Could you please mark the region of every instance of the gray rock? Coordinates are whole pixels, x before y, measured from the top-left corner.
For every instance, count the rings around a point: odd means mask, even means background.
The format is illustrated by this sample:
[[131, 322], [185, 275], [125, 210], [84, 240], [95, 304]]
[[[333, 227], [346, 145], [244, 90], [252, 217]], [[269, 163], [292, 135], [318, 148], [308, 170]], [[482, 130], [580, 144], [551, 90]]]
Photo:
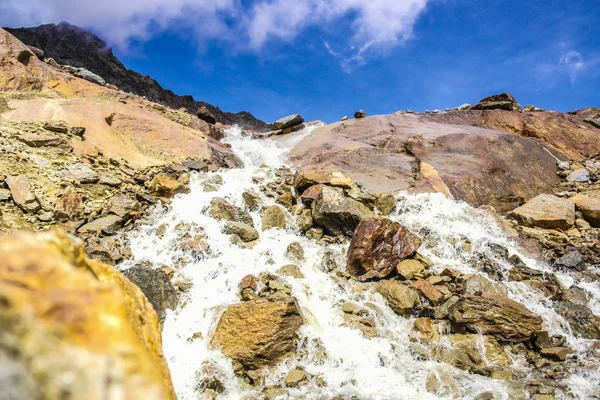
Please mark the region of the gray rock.
[[12, 196], [11, 193], [9, 189], [1, 189], [0, 187], [0, 201], [7, 201], [11, 200]]
[[119, 187], [122, 183], [121, 179], [115, 176], [109, 175], [100, 175], [100, 178], [99, 183], [102, 184], [112, 187]]
[[97, 183], [100, 179], [98, 175], [91, 168], [84, 164], [80, 163], [71, 165], [60, 171], [59, 173], [63, 178], [75, 181], [84, 184]]
[[569, 161], [560, 161], [562, 162], [558, 162], [557, 165], [558, 169], [564, 171], [569, 171], [570, 169], [570, 165]]
[[104, 86], [106, 85], [106, 81], [101, 77], [98, 75], [93, 73], [86, 69], [82, 68], [78, 68], [74, 74], [76, 76], [86, 80], [90, 82], [95, 83], [99, 85]]
[[174, 310], [178, 304], [178, 300], [177, 291], [170, 281], [167, 275], [164, 271], [157, 269], [138, 267], [133, 267], [121, 272], [132, 282], [137, 285], [147, 298], [152, 305], [156, 312], [162, 325], [166, 316], [166, 309]]
[[118, 195], [120, 196], [115, 196], [110, 199], [111, 207], [110, 212], [121, 217], [125, 217], [126, 216], [133, 211], [138, 210], [140, 205], [139, 202], [126, 195]]
[[208, 172], [208, 164], [206, 161], [202, 160], [187, 160], [182, 162], [182, 165], [192, 170], [197, 171], [204, 172]]
[[280, 130], [298, 125], [302, 124], [304, 121], [303, 117], [299, 114], [293, 114], [288, 116], [287, 116], [280, 119], [275, 122], [274, 122], [272, 126], [273, 130]]
[[122, 223], [122, 218], [116, 215], [110, 215], [105, 217], [97, 219], [82, 226], [78, 229], [78, 233], [93, 233], [97, 234], [102, 233], [108, 235], [112, 235], [121, 227]]
[[571, 182], [582, 183], [589, 182], [590, 180], [590, 175], [589, 171], [584, 168], [580, 168], [573, 171], [566, 177], [567, 181]]
[[312, 204], [312, 213], [314, 221], [320, 226], [329, 232], [334, 235], [344, 235], [350, 238], [354, 231], [362, 219], [374, 216], [373, 212], [369, 208], [355, 200], [343, 196], [340, 191], [330, 187], [324, 187]]
[[467, 103], [465, 103], [458, 107], [459, 112], [460, 111], [465, 111], [470, 109], [471, 108], [471, 104]]
[[565, 254], [555, 261], [555, 264], [558, 266], [568, 268], [570, 269], [583, 270], [585, 269], [584, 259], [582, 254], [575, 250], [574, 250]]
[[585, 122], [595, 127], [600, 129], [600, 118], [585, 118], [584, 121]]
[[242, 222], [228, 221], [223, 228], [223, 232], [227, 234], [237, 235], [243, 242], [250, 242], [258, 239], [259, 235], [258, 231], [251, 226]]
[[358, 119], [367, 117], [366, 116], [366, 112], [363, 110], [359, 110], [354, 113], [354, 118]]

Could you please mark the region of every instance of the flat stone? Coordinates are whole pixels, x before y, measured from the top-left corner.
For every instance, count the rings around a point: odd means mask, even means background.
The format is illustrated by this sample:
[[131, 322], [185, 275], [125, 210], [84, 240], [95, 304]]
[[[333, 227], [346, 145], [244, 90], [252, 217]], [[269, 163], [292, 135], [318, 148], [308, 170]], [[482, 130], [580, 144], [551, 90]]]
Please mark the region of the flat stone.
[[537, 227], [547, 229], [558, 229], [567, 230], [573, 226], [575, 221], [575, 205], [569, 200], [546, 194], [542, 194], [532, 199], [522, 206], [515, 209], [508, 216], [516, 220], [521, 225], [529, 227]]
[[540, 355], [545, 358], [549, 359], [553, 361], [565, 361], [569, 354], [572, 352], [570, 348], [566, 347], [554, 347], [550, 348], [544, 348], [540, 350]]
[[19, 175], [17, 176], [10, 176], [6, 177], [5, 181], [9, 188], [14, 202], [20, 208], [27, 213], [35, 213], [42, 208], [31, 191], [30, 183], [27, 177], [23, 175]]
[[243, 222], [227, 221], [222, 231], [227, 234], [234, 234], [238, 236], [244, 242], [251, 242], [259, 238], [259, 234], [257, 230], [251, 226]]
[[407, 316], [412, 313], [416, 306], [420, 304], [420, 299], [418, 293], [406, 286], [394, 280], [382, 280], [377, 282], [375, 288], [386, 300], [388, 304], [396, 314], [403, 316]]
[[416, 290], [422, 294], [426, 298], [430, 301], [435, 304], [439, 302], [444, 296], [438, 289], [428, 281], [423, 279], [419, 279], [409, 285], [409, 287]]
[[99, 218], [80, 227], [78, 230], [79, 233], [97, 233], [95, 234], [103, 233], [107, 235], [112, 235], [121, 227], [122, 223], [122, 218], [116, 215], [109, 215], [103, 218]]
[[568, 182], [583, 183], [589, 182], [590, 180], [590, 175], [588, 170], [584, 168], [573, 170], [566, 178]]
[[593, 198], [581, 193], [569, 198], [574, 203], [576, 207], [583, 215], [585, 219], [591, 226], [596, 228], [600, 228], [600, 198]]
[[110, 201], [111, 207], [110, 212], [119, 216], [120, 217], [124, 217], [133, 211], [137, 210], [140, 205], [138, 201], [126, 195], [119, 195], [111, 198]]
[[115, 176], [111, 175], [100, 175], [100, 178], [99, 183], [102, 184], [112, 187], [119, 187], [122, 183], [121, 179]]
[[44, 123], [43, 128], [46, 130], [58, 133], [62, 133], [64, 134], [68, 133], [69, 128], [68, 124], [62, 121], [48, 121]]
[[187, 160], [182, 162], [182, 165], [194, 171], [204, 172], [208, 172], [208, 163], [204, 160]]
[[293, 114], [282, 118], [278, 120], [272, 124], [272, 129], [275, 130], [282, 130], [286, 128], [302, 124], [304, 120], [300, 114]]
[[59, 172], [63, 178], [81, 183], [82, 184], [90, 184], [97, 183], [100, 179], [98, 175], [91, 168], [84, 164], [72, 164]]
[[61, 145], [63, 142], [61, 138], [55, 135], [46, 133], [26, 133], [18, 136], [17, 139], [22, 142], [32, 147], [57, 146]]

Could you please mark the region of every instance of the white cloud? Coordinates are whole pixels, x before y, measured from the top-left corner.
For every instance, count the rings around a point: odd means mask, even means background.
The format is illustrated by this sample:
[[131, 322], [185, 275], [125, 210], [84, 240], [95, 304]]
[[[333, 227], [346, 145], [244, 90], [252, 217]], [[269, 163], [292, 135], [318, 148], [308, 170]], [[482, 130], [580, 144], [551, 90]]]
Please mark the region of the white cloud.
[[577, 51], [573, 50], [569, 50], [564, 53], [561, 57], [559, 64], [564, 67], [569, 75], [571, 80], [571, 84], [574, 85], [580, 73], [581, 73], [585, 70], [587, 66], [583, 59], [582, 55]]
[[413, 25], [426, 7], [428, 0], [256, 0], [250, 5], [244, 5], [241, 0], [125, 0], [116, 4], [105, 1], [91, 0], [3, 0], [0, 4], [0, 24], [12, 26], [33, 26], [44, 23], [66, 21], [70, 23], [95, 30], [111, 44], [125, 48], [131, 39], [147, 40], [154, 34], [171, 29], [178, 30], [184, 29], [192, 33], [200, 43], [212, 40], [223, 40], [234, 43], [238, 47], [259, 51], [271, 40], [293, 41], [304, 29], [326, 27], [337, 31], [350, 32], [346, 43], [336, 43], [350, 55], [339, 54], [343, 63], [362, 62], [365, 52], [377, 47], [388, 48], [400, 44], [411, 37]]

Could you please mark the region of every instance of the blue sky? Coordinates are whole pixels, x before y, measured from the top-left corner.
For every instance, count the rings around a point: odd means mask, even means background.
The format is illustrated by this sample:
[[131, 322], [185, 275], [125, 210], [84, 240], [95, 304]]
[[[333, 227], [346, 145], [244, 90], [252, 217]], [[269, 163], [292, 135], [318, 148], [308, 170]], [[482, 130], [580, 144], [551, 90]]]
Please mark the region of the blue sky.
[[512, 93], [522, 105], [531, 104], [545, 108], [566, 111], [600, 104], [600, 1], [547, 1], [385, 0], [165, 0], [132, 0], [125, 7], [110, 7], [91, 0], [1, 0], [0, 23], [11, 26], [28, 26], [64, 20], [93, 30], [115, 48], [115, 54], [130, 68], [153, 77], [163, 85], [179, 94], [189, 94], [229, 111], [247, 111], [268, 122], [291, 113], [300, 113], [308, 120], [334, 121], [363, 108], [369, 115], [387, 113], [408, 108], [417, 111], [439, 109], [475, 102], [488, 95], [505, 91]]

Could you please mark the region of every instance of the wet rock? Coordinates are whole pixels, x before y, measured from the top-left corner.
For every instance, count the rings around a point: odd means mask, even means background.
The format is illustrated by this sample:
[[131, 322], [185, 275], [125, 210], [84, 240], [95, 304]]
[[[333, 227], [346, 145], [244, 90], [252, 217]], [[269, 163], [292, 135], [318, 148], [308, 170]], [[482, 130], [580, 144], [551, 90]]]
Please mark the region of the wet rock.
[[98, 234], [102, 233], [106, 235], [111, 235], [115, 233], [121, 227], [123, 222], [122, 218], [116, 215], [108, 215], [108, 216], [97, 219], [91, 222], [85, 224], [78, 229], [77, 232], [82, 233], [89, 233]]
[[569, 182], [581, 183], [585, 183], [590, 181], [590, 174], [588, 170], [584, 168], [580, 168], [570, 172], [566, 179]]
[[170, 198], [177, 194], [184, 193], [189, 193], [189, 187], [175, 179], [163, 173], [159, 173], [153, 178], [148, 187], [150, 192], [154, 195], [159, 197], [163, 197]]
[[77, 220], [83, 218], [84, 212], [84, 203], [81, 197], [72, 187], [68, 187], [57, 201], [55, 205], [54, 211], [57, 218], [63, 220]]
[[202, 107], [198, 108], [197, 113], [198, 118], [208, 123], [213, 125], [216, 124], [216, 119], [212, 113], [204, 106], [200, 106]]
[[314, 190], [318, 190], [320, 184], [321, 185], [346, 189], [353, 189], [353, 183], [352, 179], [337, 171], [328, 172], [324, 171], [316, 172], [311, 172], [307, 171], [305, 172], [297, 172], [294, 177], [293, 186], [297, 193], [304, 193], [305, 190], [312, 186], [319, 186]]
[[549, 359], [553, 361], [565, 361], [570, 353], [571, 353], [571, 349], [567, 347], [554, 347], [550, 348], [545, 348], [540, 350], [540, 355], [545, 358]]
[[282, 194], [276, 199], [276, 203], [281, 205], [288, 209], [290, 211], [293, 205], [293, 197], [291, 193], [292, 192], [286, 192]]
[[433, 358], [438, 361], [447, 363], [455, 367], [468, 371], [477, 366], [482, 367], [493, 366], [506, 366], [511, 363], [510, 358], [494, 337], [475, 334], [453, 334], [445, 336], [450, 341], [451, 347], [441, 345], [434, 348], [433, 353]]
[[367, 117], [366, 116], [366, 112], [363, 110], [359, 110], [354, 113], [354, 118], [358, 119]]
[[429, 318], [422, 317], [416, 319], [413, 325], [413, 333], [412, 337], [420, 341], [425, 343], [438, 342], [440, 338], [439, 332], [438, 331]]
[[574, 286], [564, 291], [561, 295], [561, 300], [572, 303], [580, 305], [587, 306], [589, 301], [589, 297], [585, 291], [578, 287]]
[[276, 387], [265, 387], [263, 391], [265, 398], [265, 400], [277, 400], [281, 399], [289, 397], [288, 396], [288, 391], [284, 389]]
[[319, 227], [315, 227], [317, 228], [312, 228], [307, 231], [306, 233], [306, 237], [312, 240], [313, 240], [317, 241], [323, 238], [324, 234], [323, 229]]
[[585, 270], [584, 258], [582, 254], [576, 250], [574, 250], [565, 254], [559, 258], [555, 261], [555, 265], [565, 268], [570, 269], [574, 269], [580, 271]]
[[128, 216], [131, 213], [139, 209], [140, 205], [138, 201], [126, 195], [119, 195], [111, 198], [110, 201], [111, 207], [110, 212], [117, 215], [117, 216], [124, 217]]
[[400, 262], [396, 267], [396, 271], [399, 277], [404, 280], [411, 280], [417, 274], [421, 273], [426, 267], [420, 262], [416, 260], [411, 259], [407, 259]]
[[418, 279], [418, 280], [410, 284], [409, 287], [417, 291], [426, 298], [432, 303], [435, 304], [442, 300], [444, 296], [436, 287], [426, 280], [422, 279]]
[[303, 322], [299, 307], [293, 297], [278, 297], [276, 298], [263, 298], [229, 306], [221, 317], [211, 343], [233, 360], [234, 368], [238, 371], [245, 369], [257, 369], [275, 365], [295, 349], [296, 332]]
[[384, 278], [391, 274], [399, 263], [416, 251], [421, 244], [421, 240], [400, 224], [384, 218], [369, 218], [361, 221], [350, 243], [347, 255], [347, 268], [349, 273], [362, 279], [368, 279], [376, 277]]
[[494, 336], [500, 340], [508, 342], [524, 342], [534, 333], [541, 330], [542, 319], [523, 305], [503, 296], [489, 293], [483, 293], [479, 296], [473, 295], [465, 295], [449, 309], [449, 316], [451, 320], [460, 325], [464, 326], [471, 331]]
[[376, 291], [382, 295], [394, 312], [402, 316], [409, 316], [420, 303], [420, 299], [418, 293], [404, 285], [394, 280], [383, 280], [378, 282], [377, 282], [375, 287]]
[[204, 160], [186, 160], [182, 162], [182, 165], [191, 170], [195, 171], [204, 172], [208, 172], [208, 163]]
[[254, 228], [254, 224], [251, 215], [247, 211], [228, 202], [222, 198], [214, 198], [211, 202], [207, 210], [205, 210], [210, 216], [218, 220], [222, 220], [236, 222], [241, 222]]
[[63, 178], [77, 182], [83, 184], [91, 184], [99, 182], [99, 176], [91, 168], [84, 164], [80, 163], [68, 166], [60, 172]]
[[61, 138], [55, 135], [46, 133], [26, 133], [18, 136], [17, 139], [22, 142], [32, 147], [47, 147], [58, 146], [62, 144], [63, 142]]
[[41, 209], [41, 207], [31, 190], [30, 184], [28, 178], [23, 175], [19, 175], [15, 176], [8, 176], [4, 180], [10, 190], [14, 203], [26, 213], [35, 213]]
[[310, 229], [312, 228], [313, 224], [312, 214], [310, 209], [303, 209], [300, 213], [296, 218], [296, 224], [300, 232], [305, 233]]
[[286, 276], [294, 277], [295, 278], [300, 279], [304, 278], [304, 276], [301, 271], [301, 270], [297, 265], [293, 264], [288, 264], [279, 268], [276, 272], [281, 275]]
[[81, 242], [57, 232], [36, 235], [24, 234], [0, 237], [0, 290], [3, 300], [0, 309], [0, 348], [2, 393], [16, 393], [14, 399], [86, 398], [95, 399], [102, 393], [118, 393], [122, 398], [155, 400], [176, 399], [171, 382], [169, 370], [161, 348], [161, 335], [156, 314], [142, 292], [113, 267], [86, 259]]
[[301, 196], [301, 200], [306, 207], [310, 207], [315, 199], [318, 197], [322, 190], [326, 186], [322, 184], [317, 184], [309, 187], [302, 192]]
[[278, 120], [272, 124], [272, 129], [275, 130], [281, 130], [298, 125], [303, 124], [304, 120], [302, 116], [298, 114], [293, 114], [282, 118]]
[[439, 305], [435, 308], [434, 315], [436, 319], [444, 319], [448, 318], [449, 314], [449, 309], [461, 299], [457, 296], [451, 296], [451, 297], [440, 305]]
[[216, 366], [209, 362], [204, 362], [200, 370], [197, 374], [197, 382], [196, 390], [201, 393], [207, 390], [213, 391], [217, 394], [222, 393], [226, 390], [226, 388], [222, 381], [218, 370]]
[[483, 99], [477, 104], [469, 108], [472, 110], [499, 110], [516, 111], [520, 110], [520, 106], [513, 96], [507, 93], [501, 93], [503, 94], [489, 96]]
[[576, 337], [581, 337], [587, 339], [600, 339], [600, 317], [595, 316], [587, 306], [564, 301], [556, 303], [555, 308], [558, 313], [565, 318], [570, 325], [573, 332]]
[[464, 286], [464, 293], [469, 295], [473, 295], [485, 292], [504, 296], [508, 296], [508, 292], [506, 286], [499, 282], [493, 282], [481, 275], [476, 275], [465, 281]]
[[251, 226], [243, 222], [239, 222], [229, 221], [224, 226], [223, 232], [227, 234], [234, 234], [238, 236], [243, 242], [251, 242], [258, 239], [259, 235], [258, 231]]
[[175, 288], [170, 281], [166, 273], [160, 269], [137, 267], [132, 267], [122, 271], [123, 275], [140, 288], [156, 312], [162, 325], [166, 317], [166, 309], [175, 310], [178, 304], [178, 296]]
[[390, 193], [382, 193], [377, 196], [376, 205], [377, 209], [381, 212], [382, 215], [390, 215], [394, 211], [396, 207], [396, 203], [395, 196]]
[[298, 369], [294, 369], [289, 372], [284, 379], [284, 383], [286, 387], [298, 387], [308, 383], [308, 377], [305, 371]]
[[286, 249], [284, 256], [292, 261], [297, 262], [301, 262], [305, 260], [304, 251], [304, 250], [299, 242], [291, 242]]
[[569, 199], [575, 204], [578, 211], [582, 213], [586, 221], [590, 223], [590, 225], [596, 228], [600, 228], [600, 198], [595, 198], [589, 197], [583, 194], [578, 194]]
[[568, 200], [559, 198], [552, 195], [542, 194], [529, 201], [524, 205], [513, 210], [508, 216], [514, 218], [520, 224], [529, 227], [538, 227], [546, 229], [559, 229], [566, 230], [573, 226], [575, 219], [575, 208], [573, 203]]
[[242, 196], [247, 208], [252, 211], [257, 211], [262, 206], [262, 202], [259, 194], [253, 191], [248, 190], [248, 191], [243, 191]]
[[559, 294], [562, 288], [560, 283], [554, 274], [526, 267], [523, 263], [523, 265], [517, 265], [510, 270], [508, 275], [509, 281], [521, 281], [526, 282], [538, 289], [539, 289], [547, 293], [549, 297], [553, 297]]
[[285, 229], [287, 225], [286, 216], [283, 210], [279, 206], [275, 205], [270, 205], [266, 210], [262, 218], [262, 231], [267, 230], [272, 228], [279, 229]]

